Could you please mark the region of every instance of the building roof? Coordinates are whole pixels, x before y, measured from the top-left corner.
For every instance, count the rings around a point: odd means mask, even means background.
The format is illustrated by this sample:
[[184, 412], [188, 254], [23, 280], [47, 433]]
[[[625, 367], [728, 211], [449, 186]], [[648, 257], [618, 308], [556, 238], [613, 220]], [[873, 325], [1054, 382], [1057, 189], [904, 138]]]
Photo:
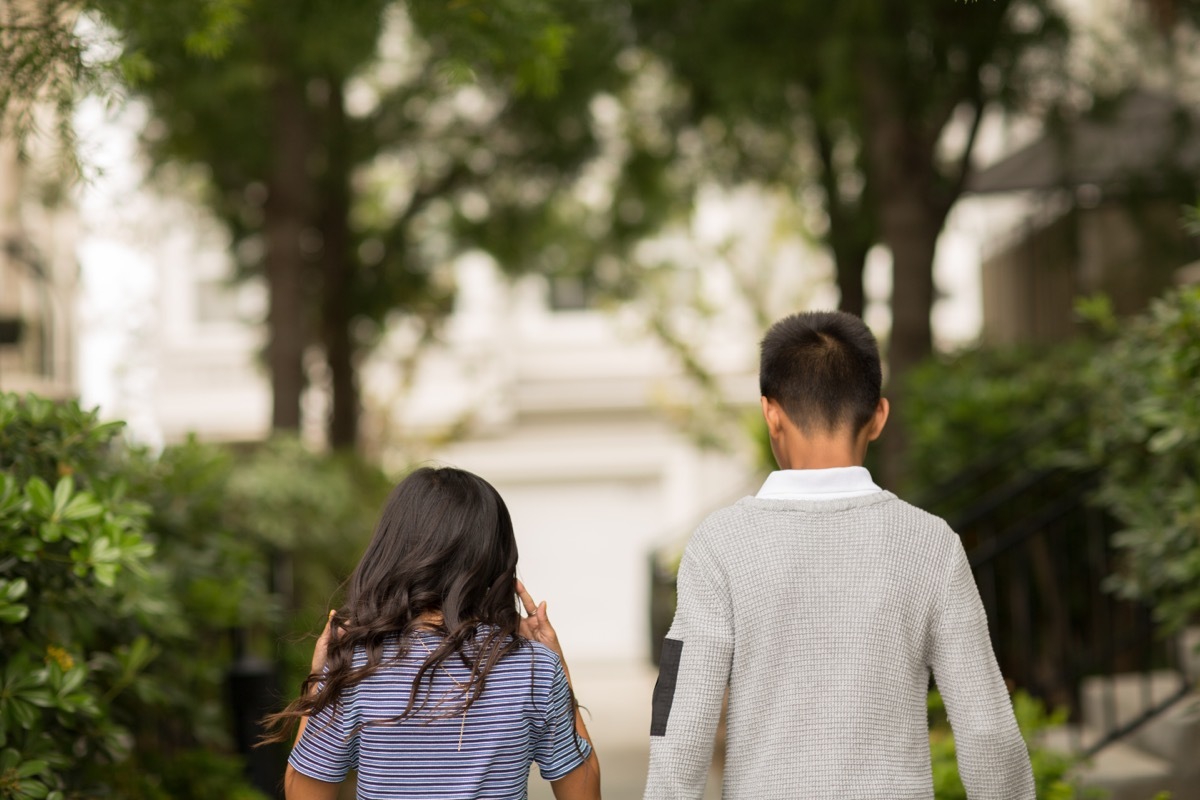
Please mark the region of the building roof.
[[1175, 98], [1166, 94], [1139, 88], [1130, 91], [1117, 100], [1078, 118], [1047, 126], [1047, 131], [1036, 141], [974, 174], [968, 182], [967, 191], [976, 194], [1078, 187], [1086, 185], [1108, 186], [1132, 179], [1153, 181], [1180, 171], [1200, 175], [1200, 110], [1186, 108]]

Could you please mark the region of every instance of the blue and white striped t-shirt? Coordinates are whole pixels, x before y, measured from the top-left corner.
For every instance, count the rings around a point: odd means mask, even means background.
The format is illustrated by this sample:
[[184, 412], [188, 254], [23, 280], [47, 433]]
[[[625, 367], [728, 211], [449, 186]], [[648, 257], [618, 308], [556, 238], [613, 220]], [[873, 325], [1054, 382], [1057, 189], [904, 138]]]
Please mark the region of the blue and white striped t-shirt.
[[[429, 655], [419, 642], [414, 642], [402, 662], [395, 662], [396, 642], [384, 648], [384, 667], [343, 693], [335, 713], [328, 708], [310, 718], [288, 761], [292, 767], [306, 776], [332, 783], [342, 782], [349, 770], [358, 769], [357, 797], [361, 800], [455, 800], [485, 798], [521, 800], [526, 797], [530, 763], [536, 761], [544, 780], [557, 780], [583, 764], [592, 750], [588, 742], [577, 735], [566, 677], [557, 655], [543, 645], [531, 642], [501, 660], [489, 674], [483, 693], [466, 715], [445, 716], [460, 705], [470, 671], [454, 656], [435, 669], [431, 699], [423, 710], [399, 723], [389, 722], [406, 708], [416, 672]], [[437, 634], [417, 633], [431, 651], [442, 641]], [[355, 667], [366, 663], [365, 649], [355, 652]], [[430, 691], [423, 680], [421, 692]]]

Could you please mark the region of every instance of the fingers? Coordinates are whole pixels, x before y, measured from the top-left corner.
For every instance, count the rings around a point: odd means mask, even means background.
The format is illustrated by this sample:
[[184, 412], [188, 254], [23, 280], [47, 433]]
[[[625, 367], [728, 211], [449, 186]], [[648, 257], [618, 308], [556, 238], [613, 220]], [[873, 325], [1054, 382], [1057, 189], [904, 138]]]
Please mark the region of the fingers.
[[517, 593], [524, 607], [526, 614], [530, 617], [537, 615], [538, 607], [522, 582], [518, 579], [516, 582], [516, 587]]
[[548, 618], [547, 601], [544, 601], [538, 606], [536, 614], [538, 625], [551, 635], [555, 635], [553, 627]]
[[326, 661], [330, 638], [331, 638], [331, 627], [335, 612], [334, 610], [329, 610], [324, 627], [315, 644], [311, 668], [312, 673], [320, 673], [324, 668]]
[[330, 629], [333, 617], [335, 612], [331, 610], [327, 616], [324, 627], [318, 636], [318, 643], [323, 642], [328, 640], [330, 636]]
[[527, 615], [521, 621], [521, 632], [528, 638], [534, 638], [545, 643], [552, 643], [557, 641], [556, 633], [548, 618], [547, 602], [543, 601], [537, 605], [522, 582], [518, 580], [516, 584], [517, 591]]

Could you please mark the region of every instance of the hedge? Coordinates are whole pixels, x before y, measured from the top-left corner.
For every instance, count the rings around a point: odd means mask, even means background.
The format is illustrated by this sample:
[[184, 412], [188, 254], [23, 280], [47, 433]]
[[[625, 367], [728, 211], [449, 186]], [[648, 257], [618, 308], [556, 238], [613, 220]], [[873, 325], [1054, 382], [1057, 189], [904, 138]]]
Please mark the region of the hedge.
[[188, 443], [153, 454], [126, 444], [120, 423], [104, 423], [77, 405], [0, 393], [0, 798], [121, 798], [125, 800], [258, 799], [233, 748], [226, 678], [241, 644], [248, 654], [287, 665], [285, 686], [298, 679], [312, 645], [296, 632], [311, 631], [370, 534], [374, 515], [391, 483], [377, 470], [350, 459], [310, 454], [293, 440], [239, 450]]

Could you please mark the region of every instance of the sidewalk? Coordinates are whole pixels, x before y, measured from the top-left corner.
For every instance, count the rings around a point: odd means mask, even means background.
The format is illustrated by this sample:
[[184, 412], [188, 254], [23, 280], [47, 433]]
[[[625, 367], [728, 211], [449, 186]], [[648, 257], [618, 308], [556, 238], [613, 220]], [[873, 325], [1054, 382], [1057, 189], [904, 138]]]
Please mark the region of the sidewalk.
[[[648, 765], [651, 698], [658, 672], [650, 664], [632, 663], [582, 663], [571, 665], [572, 679], [579, 702], [586, 708], [585, 719], [601, 760], [602, 793], [605, 800], [642, 800]], [[539, 777], [535, 765], [529, 783], [529, 800], [554, 800], [551, 786]], [[710, 775], [704, 800], [720, 800], [720, 774], [714, 770]]]

